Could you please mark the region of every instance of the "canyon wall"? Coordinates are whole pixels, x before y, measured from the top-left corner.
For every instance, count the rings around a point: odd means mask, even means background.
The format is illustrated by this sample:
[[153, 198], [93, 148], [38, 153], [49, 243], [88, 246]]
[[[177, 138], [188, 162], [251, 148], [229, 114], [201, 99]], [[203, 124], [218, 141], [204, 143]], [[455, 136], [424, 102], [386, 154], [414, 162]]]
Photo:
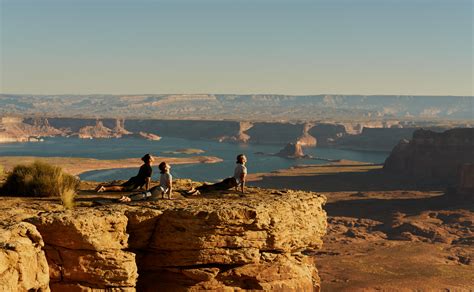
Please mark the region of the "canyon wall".
[[474, 129], [470, 128], [458, 128], [439, 133], [421, 129], [414, 132], [411, 140], [402, 140], [393, 150], [385, 162], [384, 169], [390, 172], [404, 174], [421, 179], [434, 179], [441, 183], [454, 183], [460, 168], [463, 164], [470, 163], [474, 163]]
[[[254, 143], [286, 145], [288, 143], [300, 143], [303, 147], [326, 146], [334, 146], [352, 149], [360, 149], [389, 151], [402, 139], [409, 139], [413, 132], [417, 129], [416, 125], [400, 123], [396, 121], [341, 123], [315, 122], [301, 122], [297, 123], [283, 122], [259, 122], [170, 120], [110, 119], [49, 118], [4, 118], [0, 122], [0, 142], [23, 142], [46, 136], [77, 136], [81, 138], [110, 138], [137, 137], [155, 140], [159, 140], [161, 136], [191, 139], [200, 139], [241, 143]], [[427, 128], [436, 131], [444, 130], [444, 127], [432, 127]]]
[[[244, 198], [197, 198], [186, 200], [148, 202], [132, 205], [112, 205], [93, 208], [82, 207], [67, 211], [42, 211], [22, 222], [31, 232], [33, 239], [26, 239], [24, 250], [36, 260], [19, 266], [13, 261], [0, 261], [0, 271], [24, 269], [23, 273], [37, 277], [24, 278], [10, 277], [8, 283], [9, 291], [41, 290], [64, 291], [195, 291], [259, 290], [284, 291], [320, 291], [320, 282], [313, 258], [309, 254], [322, 247], [322, 239], [327, 229], [326, 214], [322, 207], [325, 202], [325, 197], [309, 192], [254, 189], [252, 195], [247, 194]], [[18, 241], [4, 233], [0, 238], [0, 257], [9, 251], [6, 246]], [[27, 201], [22, 208], [28, 208]]]

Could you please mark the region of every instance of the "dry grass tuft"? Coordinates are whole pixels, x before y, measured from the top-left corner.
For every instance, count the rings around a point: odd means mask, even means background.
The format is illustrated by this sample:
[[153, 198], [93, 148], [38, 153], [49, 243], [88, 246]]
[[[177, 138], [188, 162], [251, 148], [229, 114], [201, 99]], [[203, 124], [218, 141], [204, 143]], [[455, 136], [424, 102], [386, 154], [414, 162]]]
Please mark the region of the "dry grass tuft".
[[7, 176], [4, 184], [0, 189], [0, 194], [4, 195], [15, 196], [51, 197], [58, 197], [63, 198], [63, 196], [73, 198], [75, 197], [70, 195], [75, 192], [79, 186], [80, 181], [76, 177], [66, 173], [59, 167], [42, 162], [37, 161], [29, 165], [16, 165], [13, 169]]

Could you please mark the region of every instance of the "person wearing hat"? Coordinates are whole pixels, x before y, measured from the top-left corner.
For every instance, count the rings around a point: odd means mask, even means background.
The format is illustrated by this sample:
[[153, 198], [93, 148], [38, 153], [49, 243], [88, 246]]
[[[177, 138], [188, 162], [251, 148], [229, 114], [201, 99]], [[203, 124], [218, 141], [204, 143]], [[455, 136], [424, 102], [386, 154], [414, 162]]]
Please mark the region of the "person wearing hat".
[[145, 187], [145, 190], [148, 190], [150, 185], [152, 173], [153, 171], [151, 166], [154, 160], [154, 158], [149, 154], [145, 154], [141, 159], [144, 163], [140, 168], [138, 174], [130, 179], [124, 183], [120, 185], [99, 185], [96, 189], [97, 192], [116, 191], [116, 192], [125, 191], [133, 191]]

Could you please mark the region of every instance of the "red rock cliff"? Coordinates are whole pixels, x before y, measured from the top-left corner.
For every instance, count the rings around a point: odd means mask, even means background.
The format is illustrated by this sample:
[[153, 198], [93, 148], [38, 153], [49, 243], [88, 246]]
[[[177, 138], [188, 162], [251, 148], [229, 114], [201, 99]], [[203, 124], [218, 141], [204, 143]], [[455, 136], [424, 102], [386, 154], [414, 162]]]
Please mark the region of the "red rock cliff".
[[457, 174], [462, 164], [474, 162], [474, 128], [456, 128], [440, 133], [427, 130], [418, 130], [414, 132], [413, 137], [410, 141], [403, 140], [395, 147], [390, 155], [386, 160], [383, 168], [388, 171], [407, 175], [422, 179], [434, 179], [440, 182], [447, 182], [454, 183]]

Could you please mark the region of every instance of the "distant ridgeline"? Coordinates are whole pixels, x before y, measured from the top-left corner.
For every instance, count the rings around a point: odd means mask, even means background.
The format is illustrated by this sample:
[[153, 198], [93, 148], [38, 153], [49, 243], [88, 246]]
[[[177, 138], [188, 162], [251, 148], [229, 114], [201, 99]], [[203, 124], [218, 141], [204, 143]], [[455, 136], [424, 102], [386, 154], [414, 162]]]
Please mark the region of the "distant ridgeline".
[[430, 120], [434, 119], [455, 120], [472, 120], [474, 96], [400, 96], [378, 95], [365, 96], [359, 95], [322, 95], [300, 96], [278, 95], [236, 95], [226, 94], [222, 95], [206, 94], [172, 95], [159, 95], [154, 94], [146, 95], [24, 95], [0, 94], [0, 115], [43, 116], [110, 118], [179, 119], [202, 119], [215, 120], [228, 119], [242, 121], [318, 121], [331, 119], [335, 121], [348, 121], [366, 119], [417, 119]]
[[58, 118], [20, 118], [2, 117], [0, 121], [0, 141], [5, 143], [12, 142], [37, 141], [42, 137], [69, 136], [87, 139], [102, 139], [136, 137], [153, 140], [159, 140], [161, 136], [178, 138], [212, 140], [222, 142], [269, 144], [284, 145], [288, 143], [296, 143], [304, 147], [325, 146], [331, 146], [352, 149], [360, 149], [389, 151], [402, 139], [409, 139], [415, 130], [422, 126], [427, 129], [438, 131], [444, 131], [451, 126], [435, 126], [431, 123], [392, 120], [357, 122], [249, 122], [228, 121], [132, 119]]

